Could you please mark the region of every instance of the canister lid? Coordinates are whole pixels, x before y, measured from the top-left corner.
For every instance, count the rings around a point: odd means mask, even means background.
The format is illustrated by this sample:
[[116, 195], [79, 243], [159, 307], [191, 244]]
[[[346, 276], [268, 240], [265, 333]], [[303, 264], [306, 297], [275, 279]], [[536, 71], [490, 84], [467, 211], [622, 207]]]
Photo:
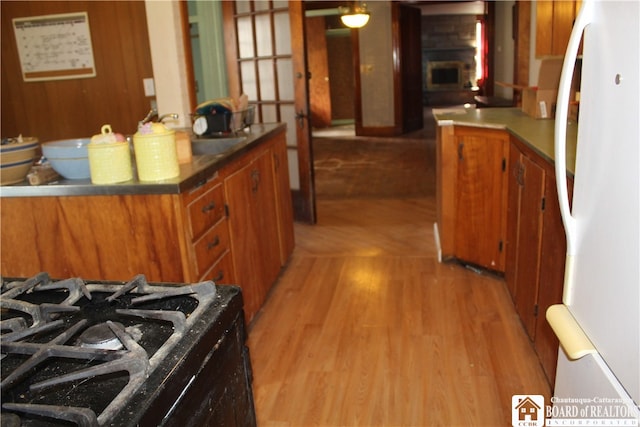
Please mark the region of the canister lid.
[[163, 124], [154, 122], [151, 122], [140, 125], [138, 128], [138, 130], [134, 136], [137, 137], [156, 136], [160, 136], [174, 134], [175, 130], [168, 128]]
[[101, 127], [101, 133], [91, 137], [90, 144], [100, 144], [111, 143], [124, 142], [125, 140], [122, 134], [113, 133], [112, 129], [110, 124], [106, 124]]

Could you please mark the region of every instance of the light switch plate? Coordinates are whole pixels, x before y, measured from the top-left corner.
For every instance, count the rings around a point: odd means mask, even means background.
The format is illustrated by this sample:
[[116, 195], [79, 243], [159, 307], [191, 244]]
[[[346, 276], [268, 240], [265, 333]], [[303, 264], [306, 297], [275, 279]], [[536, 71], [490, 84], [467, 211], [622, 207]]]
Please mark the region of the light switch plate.
[[143, 78], [143, 83], [145, 96], [150, 97], [155, 96], [154, 78], [145, 78], [144, 80]]

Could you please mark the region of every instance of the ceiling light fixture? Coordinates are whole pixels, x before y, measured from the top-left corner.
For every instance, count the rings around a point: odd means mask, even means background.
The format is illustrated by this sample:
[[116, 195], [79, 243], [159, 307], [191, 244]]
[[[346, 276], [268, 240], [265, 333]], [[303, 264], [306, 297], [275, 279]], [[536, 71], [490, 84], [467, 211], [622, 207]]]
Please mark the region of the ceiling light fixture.
[[341, 20], [343, 24], [350, 28], [360, 28], [366, 25], [369, 21], [370, 15], [367, 9], [366, 4], [360, 4], [356, 2], [353, 6], [339, 7], [342, 13]]

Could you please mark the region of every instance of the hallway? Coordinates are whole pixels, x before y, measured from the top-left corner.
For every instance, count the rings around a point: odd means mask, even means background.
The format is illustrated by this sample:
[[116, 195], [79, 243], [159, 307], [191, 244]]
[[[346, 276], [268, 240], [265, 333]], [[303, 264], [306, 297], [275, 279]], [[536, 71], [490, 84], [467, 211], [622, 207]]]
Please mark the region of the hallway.
[[548, 398], [550, 390], [536, 356], [516, 314], [503, 280], [488, 274], [479, 274], [454, 263], [438, 263], [432, 230], [435, 219], [434, 170], [434, 121], [425, 111], [425, 129], [399, 138], [349, 138], [352, 149], [343, 152], [333, 147], [346, 141], [315, 141], [318, 225], [296, 224], [296, 247], [288, 265], [250, 328], [249, 342], [254, 374], [254, 393], [259, 426], [511, 426], [511, 395], [516, 394], [543, 394]]

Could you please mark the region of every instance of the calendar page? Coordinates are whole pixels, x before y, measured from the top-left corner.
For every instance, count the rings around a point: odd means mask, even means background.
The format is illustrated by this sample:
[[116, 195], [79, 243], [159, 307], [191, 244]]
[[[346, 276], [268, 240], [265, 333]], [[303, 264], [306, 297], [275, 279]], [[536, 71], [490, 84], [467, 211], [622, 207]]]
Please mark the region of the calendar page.
[[64, 14], [19, 18], [13, 19], [14, 30], [24, 81], [37, 81], [95, 77], [96, 73], [93, 54], [91, 37], [87, 12]]

